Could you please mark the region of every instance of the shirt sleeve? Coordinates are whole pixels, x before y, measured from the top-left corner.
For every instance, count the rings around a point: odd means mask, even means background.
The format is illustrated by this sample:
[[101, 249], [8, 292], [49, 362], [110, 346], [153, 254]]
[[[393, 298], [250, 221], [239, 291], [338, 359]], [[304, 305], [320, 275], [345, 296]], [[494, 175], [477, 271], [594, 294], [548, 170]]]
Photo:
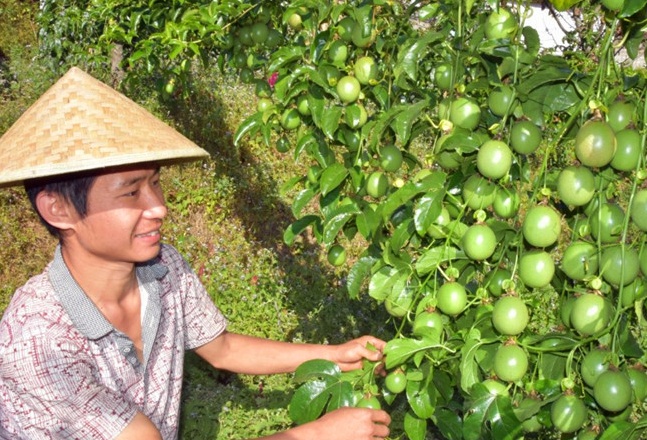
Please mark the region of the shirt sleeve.
[[227, 323], [226, 319], [207, 292], [199, 278], [186, 261], [175, 249], [167, 246], [172, 261], [170, 267], [175, 270], [179, 277], [180, 288], [182, 299], [183, 318], [185, 329], [185, 349], [190, 350], [210, 342], [226, 330]]
[[[6, 428], [10, 427], [15, 432], [13, 438], [37, 439], [46, 438], [79, 438], [95, 440], [110, 439], [121, 433], [134, 417], [137, 409], [120, 395], [97, 381], [97, 371], [86, 354], [88, 348], [80, 346], [82, 342], [66, 332], [65, 328], [53, 326], [43, 328], [42, 322], [38, 330], [34, 327], [24, 328], [19, 343], [20, 349], [3, 355], [0, 359], [0, 397], [3, 403], [3, 412], [0, 416], [0, 422]], [[10, 325], [6, 320], [3, 325]], [[6, 328], [1, 333], [7, 334]]]

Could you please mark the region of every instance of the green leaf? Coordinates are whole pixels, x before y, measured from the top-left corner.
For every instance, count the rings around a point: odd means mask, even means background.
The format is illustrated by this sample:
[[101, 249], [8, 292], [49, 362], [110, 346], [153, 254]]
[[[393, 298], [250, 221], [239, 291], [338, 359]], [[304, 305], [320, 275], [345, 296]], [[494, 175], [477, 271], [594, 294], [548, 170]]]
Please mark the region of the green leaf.
[[387, 342], [387, 344], [384, 350], [385, 358], [385, 365], [388, 370], [403, 364], [410, 358], [419, 352], [426, 350], [440, 347], [441, 346], [437, 343], [424, 338], [419, 340], [418, 339], [398, 338]]
[[647, 0], [625, 0], [624, 4], [622, 9], [618, 15], [621, 18], [628, 18], [641, 11], [644, 11], [647, 6]]
[[320, 182], [321, 192], [324, 196], [336, 188], [345, 180], [348, 175], [348, 169], [343, 165], [339, 163], [335, 163], [324, 169], [322, 173]]
[[411, 409], [418, 418], [427, 419], [432, 417], [435, 411], [437, 396], [436, 390], [431, 383], [432, 375], [431, 369], [427, 371], [427, 373], [424, 381], [408, 381], [406, 389], [407, 400]]
[[444, 39], [445, 37], [442, 33], [434, 32], [427, 32], [421, 37], [410, 40], [402, 46], [398, 52], [397, 63], [394, 69], [394, 75], [397, 83], [402, 83], [400, 80], [401, 75], [406, 74], [408, 78], [415, 82], [418, 80], [417, 76], [418, 66], [422, 57], [423, 51], [425, 51], [430, 43]]
[[305, 133], [298, 139], [294, 154], [295, 161], [297, 160], [301, 153], [311, 145], [313, 144], [317, 145], [318, 141], [315, 135], [311, 131]]
[[460, 364], [461, 378], [461, 387], [464, 392], [469, 392], [475, 384], [481, 382], [478, 363], [476, 357], [479, 347], [483, 344], [477, 332], [471, 332], [461, 349], [461, 360]]
[[409, 240], [415, 233], [415, 227], [413, 221], [413, 219], [409, 218], [400, 223], [391, 236], [390, 241], [389, 239], [391, 249], [395, 252], [399, 252], [406, 244]]
[[555, 8], [557, 10], [561, 12], [566, 11], [570, 9], [574, 6], [582, 1], [583, 0], [549, 0], [549, 1]]
[[452, 246], [442, 245], [428, 249], [424, 252], [415, 263], [415, 270], [420, 276], [430, 273], [434, 271], [443, 263], [457, 259], [466, 259], [464, 252]]
[[408, 142], [411, 136], [413, 123], [418, 119], [421, 114], [424, 114], [424, 110], [429, 107], [429, 100], [422, 100], [407, 107], [396, 116], [391, 124], [392, 127], [396, 134], [397, 142], [404, 145]]
[[486, 418], [489, 422], [493, 438], [504, 440], [515, 440], [521, 437], [523, 431], [521, 423], [516, 416], [513, 410], [511, 400], [508, 396], [501, 396], [499, 394], [488, 408]]
[[300, 216], [301, 212], [312, 200], [317, 194], [312, 188], [306, 188], [299, 192], [295, 198], [291, 207], [293, 215], [298, 218]]
[[342, 372], [338, 365], [332, 361], [320, 359], [315, 359], [313, 360], [306, 361], [299, 365], [295, 371], [293, 380], [298, 384], [301, 384], [307, 381], [314, 380], [327, 380], [326, 378], [338, 379], [342, 377]]
[[234, 136], [234, 145], [238, 145], [240, 141], [244, 136], [249, 134], [251, 135], [257, 133], [262, 123], [262, 113], [257, 112], [246, 119], [239, 125]]
[[414, 215], [415, 229], [420, 235], [424, 235], [429, 228], [439, 216], [441, 212], [443, 204], [442, 203], [445, 193], [444, 188], [432, 189], [415, 202]]
[[298, 176], [294, 176], [286, 181], [285, 183], [281, 185], [280, 189], [280, 193], [283, 197], [284, 196], [290, 191], [300, 182], [304, 180], [304, 177]]
[[324, 111], [320, 121], [319, 127], [323, 132], [329, 139], [334, 139], [335, 133], [339, 127], [342, 114], [343, 110], [342, 107], [336, 106], [331, 106]]
[[427, 421], [418, 417], [410, 411], [406, 411], [404, 419], [404, 429], [407, 436], [409, 440], [425, 440], [426, 436], [427, 428]]
[[483, 439], [482, 432], [488, 409], [495, 400], [496, 396], [490, 392], [484, 385], [477, 383], [470, 391], [470, 398], [466, 405], [465, 416], [463, 422], [463, 436], [465, 440], [478, 440]]
[[311, 422], [321, 416], [329, 400], [330, 396], [328, 392], [329, 388], [329, 384], [325, 381], [311, 381], [297, 388], [294, 393], [289, 405], [289, 413], [290, 417], [295, 423], [300, 424]]
[[267, 70], [269, 72], [274, 72], [279, 70], [283, 66], [292, 62], [297, 61], [302, 58], [305, 52], [306, 48], [302, 46], [296, 45], [290, 45], [288, 46], [284, 46], [273, 53]]
[[369, 256], [365, 256], [357, 260], [351, 268], [347, 277], [347, 287], [350, 298], [355, 299], [359, 297], [359, 294], [365, 279], [370, 275], [373, 266], [377, 260], [377, 258]]
[[284, 242], [288, 245], [292, 245], [298, 235], [302, 232], [309, 226], [315, 224], [320, 221], [319, 217], [315, 215], [307, 215], [297, 220], [287, 227], [284, 233], [283, 238]]
[[356, 223], [359, 232], [365, 239], [370, 240], [372, 239], [374, 234], [375, 234], [382, 223], [382, 219], [381, 215], [370, 206], [367, 205], [364, 209], [362, 213], [357, 216]]
[[343, 212], [336, 215], [329, 220], [324, 223], [323, 242], [324, 245], [329, 245], [335, 241], [337, 236], [346, 223], [356, 215], [356, 213], [350, 212]]
[[368, 292], [369, 296], [379, 301], [384, 301], [388, 296], [391, 291], [394, 284], [400, 277], [400, 272], [397, 268], [390, 266], [384, 266], [374, 273], [369, 281]]
[[646, 431], [644, 424], [644, 417], [643, 419], [643, 426], [639, 429], [637, 424], [626, 421], [617, 421], [608, 426], [601, 435], [598, 440], [616, 440], [620, 439], [625, 440], [639, 440]]
[[434, 415], [436, 419], [436, 425], [440, 431], [447, 440], [463, 440], [463, 435], [462, 433], [463, 429], [462, 421], [457, 411], [453, 411], [450, 409], [443, 407], [439, 407], [436, 411]]
[[289, 414], [293, 421], [298, 424], [309, 422], [318, 418], [326, 409], [330, 411], [351, 404], [353, 391], [351, 384], [344, 380], [340, 369], [334, 362], [318, 359], [303, 362], [295, 372], [294, 380], [297, 384], [301, 384], [294, 393], [289, 406]]

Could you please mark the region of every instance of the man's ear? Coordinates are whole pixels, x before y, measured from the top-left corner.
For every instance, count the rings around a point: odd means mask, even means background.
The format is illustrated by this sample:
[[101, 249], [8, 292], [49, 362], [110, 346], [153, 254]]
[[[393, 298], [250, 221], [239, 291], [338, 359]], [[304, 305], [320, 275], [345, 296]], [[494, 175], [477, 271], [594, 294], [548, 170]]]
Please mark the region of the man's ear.
[[44, 191], [37, 194], [35, 202], [37, 210], [44, 220], [49, 224], [60, 230], [72, 229], [78, 217], [75, 210], [67, 200], [59, 194]]

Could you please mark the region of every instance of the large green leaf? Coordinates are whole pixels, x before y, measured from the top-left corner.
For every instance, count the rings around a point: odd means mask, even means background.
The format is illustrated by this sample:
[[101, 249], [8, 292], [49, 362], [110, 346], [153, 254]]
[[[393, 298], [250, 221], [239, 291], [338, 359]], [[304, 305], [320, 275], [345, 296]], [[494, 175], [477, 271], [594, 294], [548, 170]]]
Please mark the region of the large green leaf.
[[358, 298], [363, 284], [370, 274], [373, 266], [377, 260], [377, 258], [369, 256], [365, 256], [357, 260], [351, 268], [347, 277], [347, 289], [351, 298]]
[[340, 369], [334, 362], [318, 359], [303, 362], [295, 372], [294, 381], [300, 385], [295, 392], [289, 406], [289, 414], [293, 421], [298, 424], [309, 422], [318, 418], [324, 411], [336, 409], [345, 406], [351, 406], [353, 395], [353, 390], [351, 384], [344, 380]]
[[437, 392], [432, 382], [433, 373], [430, 367], [425, 373], [424, 380], [418, 381], [409, 380], [407, 383], [406, 392], [407, 400], [412, 411], [421, 419], [428, 419], [432, 417], [435, 411], [437, 398]]
[[397, 62], [394, 68], [394, 76], [399, 84], [403, 83], [400, 79], [401, 75], [405, 74], [415, 83], [418, 79], [418, 67], [423, 54], [427, 49], [430, 44], [444, 39], [444, 34], [437, 32], [428, 32], [419, 37], [408, 41], [402, 46], [398, 52]]
[[523, 432], [521, 423], [514, 413], [511, 400], [508, 396], [497, 396], [489, 407], [486, 414], [486, 419], [489, 423], [493, 438], [499, 440], [516, 440], [522, 436]]
[[464, 344], [461, 349], [460, 375], [461, 381], [461, 387], [464, 392], [470, 392], [474, 385], [480, 382], [481, 380], [478, 363], [476, 359], [477, 353], [483, 343], [479, 330], [474, 329], [469, 332]]
[[394, 284], [401, 276], [401, 271], [394, 267], [390, 266], [384, 266], [374, 273], [371, 277], [368, 287], [368, 294], [370, 296], [378, 301], [384, 301], [388, 296], [391, 291]]
[[320, 221], [319, 217], [315, 215], [307, 215], [297, 220], [287, 227], [284, 233], [283, 238], [285, 243], [289, 245], [293, 244], [297, 236], [302, 232], [308, 227], [315, 224]]
[[625, 0], [623, 7], [619, 14], [619, 17], [624, 18], [628, 18], [641, 11], [644, 11], [647, 7], [647, 0]]
[[420, 235], [424, 235], [429, 228], [439, 216], [441, 214], [445, 192], [444, 188], [432, 188], [423, 196], [416, 201], [414, 209], [414, 215], [415, 229]]
[[348, 169], [343, 165], [339, 163], [335, 163], [323, 170], [321, 175], [320, 184], [321, 192], [324, 196], [336, 188], [345, 180], [348, 175]]
[[561, 12], [566, 11], [570, 9], [583, 0], [549, 0], [549, 1], [555, 8], [557, 10]]
[[415, 263], [415, 270], [420, 276], [425, 275], [434, 271], [443, 263], [457, 259], [465, 259], [467, 258], [464, 252], [455, 247], [446, 245], [439, 245], [426, 250], [418, 259]]
[[411, 411], [406, 411], [404, 419], [404, 428], [406, 433], [409, 440], [425, 440], [426, 436], [427, 428], [427, 420], [418, 417]]
[[444, 407], [439, 407], [434, 414], [437, 427], [447, 440], [463, 440], [463, 430], [462, 421], [457, 411]]
[[305, 188], [298, 193], [295, 197], [291, 208], [292, 212], [295, 217], [299, 217], [302, 211], [312, 200], [317, 194], [312, 188]]
[[643, 437], [647, 432], [647, 416], [644, 416], [641, 420], [636, 423], [634, 423], [627, 421], [617, 421], [608, 426], [600, 436], [598, 440], [615, 440], [619, 439], [626, 440], [636, 440], [643, 439]]
[[247, 135], [252, 135], [258, 132], [263, 124], [262, 118], [263, 116], [262, 112], [258, 112], [253, 114], [244, 120], [238, 127], [234, 135], [234, 145], [238, 145], [242, 138]]
[[443, 346], [434, 341], [425, 338], [421, 339], [398, 338], [387, 342], [387, 344], [384, 350], [385, 358], [385, 365], [387, 369], [391, 369], [403, 364], [413, 356], [420, 352], [430, 349], [435, 349]]
[[335, 241], [339, 233], [349, 220], [350, 220], [357, 214], [354, 212], [340, 212], [329, 220], [324, 223], [323, 236], [323, 245], [329, 245]]
[[424, 112], [428, 108], [430, 104], [429, 100], [422, 100], [405, 108], [395, 116], [391, 124], [392, 127], [396, 135], [397, 142], [402, 145], [406, 145], [410, 141], [412, 130], [412, 126], [416, 121]]

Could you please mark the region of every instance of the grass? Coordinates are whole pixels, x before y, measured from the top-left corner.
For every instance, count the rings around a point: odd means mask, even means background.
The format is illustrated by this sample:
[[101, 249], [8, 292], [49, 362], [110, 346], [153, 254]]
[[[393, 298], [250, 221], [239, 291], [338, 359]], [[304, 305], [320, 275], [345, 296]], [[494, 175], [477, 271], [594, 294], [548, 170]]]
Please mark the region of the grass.
[[[290, 177], [304, 172], [306, 165], [253, 140], [234, 147], [232, 137], [239, 122], [254, 110], [256, 98], [250, 88], [217, 71], [205, 70], [194, 78], [191, 92], [186, 100], [163, 100], [144, 87], [128, 91], [129, 95], [210, 152], [211, 158], [201, 163], [165, 169], [163, 174], [170, 214], [164, 229], [165, 241], [176, 246], [195, 268], [212, 297], [229, 319], [231, 331], [296, 342], [338, 343], [364, 333], [383, 335], [390, 331], [384, 327], [387, 316], [370, 299], [349, 300], [344, 287], [345, 268], [337, 269], [327, 264], [323, 250], [306, 235], [290, 248], [282, 242], [283, 229], [292, 221], [290, 194], [281, 194], [280, 187]], [[293, 388], [290, 375], [267, 377], [236, 375], [215, 370], [190, 353], [186, 362], [181, 438], [193, 440], [251, 438], [282, 430], [291, 424], [287, 409]], [[9, 1], [0, 15], [0, 51], [5, 54], [0, 63], [0, 133], [4, 132], [55, 79], [35, 61], [36, 36], [32, 26], [33, 10], [26, 3]], [[43, 268], [51, 258], [55, 242], [48, 236], [31, 209], [21, 188], [0, 190], [0, 311], [6, 307], [14, 290]], [[11, 26], [22, 29], [12, 33], [2, 32], [10, 15]]]

